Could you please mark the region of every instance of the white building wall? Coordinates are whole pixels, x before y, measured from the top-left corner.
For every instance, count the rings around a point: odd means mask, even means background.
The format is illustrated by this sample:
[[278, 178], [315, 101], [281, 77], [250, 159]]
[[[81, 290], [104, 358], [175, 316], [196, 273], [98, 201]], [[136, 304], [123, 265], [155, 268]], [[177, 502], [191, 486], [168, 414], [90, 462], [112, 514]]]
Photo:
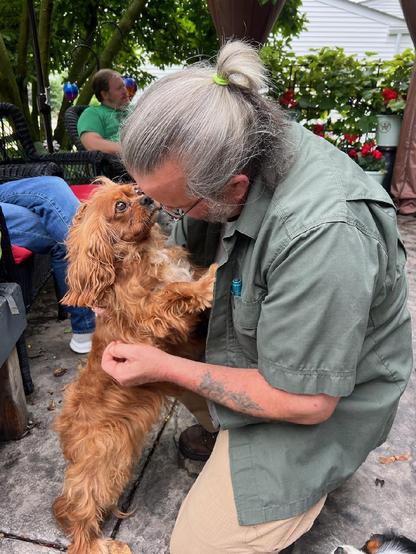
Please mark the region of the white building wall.
[[387, 13], [400, 18], [403, 18], [403, 14], [401, 6], [399, 0], [365, 0], [360, 4], [374, 9]]
[[409, 34], [397, 33], [397, 29], [406, 30], [404, 20], [386, 15], [381, 17], [370, 10], [360, 10], [358, 5], [348, 1], [330, 0], [303, 0], [302, 10], [308, 17], [307, 30], [303, 31], [299, 37], [293, 39], [292, 46], [295, 53], [299, 55], [304, 55], [312, 48], [320, 48], [324, 46], [339, 47], [344, 48], [347, 54], [356, 54], [361, 57], [365, 56], [366, 51], [376, 51], [382, 59], [389, 59], [406, 48], [413, 47]]

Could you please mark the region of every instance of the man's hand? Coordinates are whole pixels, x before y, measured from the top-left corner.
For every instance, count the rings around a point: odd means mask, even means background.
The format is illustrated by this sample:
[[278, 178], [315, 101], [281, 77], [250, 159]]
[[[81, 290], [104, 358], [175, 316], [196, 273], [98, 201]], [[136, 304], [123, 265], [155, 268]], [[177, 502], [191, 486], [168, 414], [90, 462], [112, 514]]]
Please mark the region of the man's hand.
[[102, 358], [102, 369], [117, 381], [121, 386], [134, 386], [154, 382], [163, 381], [170, 356], [157, 348], [144, 344], [126, 344], [119, 341], [114, 341], [109, 344], [104, 351]]

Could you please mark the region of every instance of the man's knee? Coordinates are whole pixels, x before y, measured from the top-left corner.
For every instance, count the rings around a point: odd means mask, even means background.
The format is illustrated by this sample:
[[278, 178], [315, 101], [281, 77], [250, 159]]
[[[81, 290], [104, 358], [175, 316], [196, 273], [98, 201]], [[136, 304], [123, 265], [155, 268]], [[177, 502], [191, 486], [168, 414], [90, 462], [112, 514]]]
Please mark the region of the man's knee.
[[39, 188], [39, 193], [44, 200], [45, 204], [50, 206], [53, 211], [59, 210], [58, 211], [65, 215], [65, 219], [69, 218], [71, 221], [79, 206], [80, 202], [71, 189], [65, 180], [59, 177], [49, 176], [45, 176], [42, 180], [41, 186]]
[[188, 531], [188, 540], [186, 536], [187, 535], [186, 531], [179, 515], [175, 523], [175, 526], [171, 535], [170, 544], [170, 548], [169, 550], [170, 554], [188, 554], [188, 545], [190, 544], [189, 537], [189, 528]]
[[39, 188], [39, 193], [46, 196], [50, 197], [51, 201], [62, 196], [74, 196], [69, 186], [65, 180], [60, 177], [52, 176], [43, 176]]

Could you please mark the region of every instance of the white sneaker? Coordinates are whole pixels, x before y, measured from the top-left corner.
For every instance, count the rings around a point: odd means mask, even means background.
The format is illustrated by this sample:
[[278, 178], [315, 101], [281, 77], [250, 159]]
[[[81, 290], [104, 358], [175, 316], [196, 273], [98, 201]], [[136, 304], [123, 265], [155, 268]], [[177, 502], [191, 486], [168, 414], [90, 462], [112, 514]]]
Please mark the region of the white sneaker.
[[69, 345], [72, 351], [79, 354], [85, 354], [90, 352], [92, 344], [92, 337], [93, 333], [85, 333], [83, 334], [73, 333], [71, 340]]

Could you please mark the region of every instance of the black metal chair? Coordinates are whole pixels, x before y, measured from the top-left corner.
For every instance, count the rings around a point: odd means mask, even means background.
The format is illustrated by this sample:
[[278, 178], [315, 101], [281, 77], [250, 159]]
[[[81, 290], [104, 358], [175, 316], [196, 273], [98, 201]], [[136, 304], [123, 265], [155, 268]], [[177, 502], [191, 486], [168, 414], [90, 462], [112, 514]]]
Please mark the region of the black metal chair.
[[28, 163], [17, 159], [14, 163], [0, 163], [0, 184], [6, 182], [25, 178], [38, 176], [42, 175], [63, 177], [63, 171], [55, 162], [40, 162]]
[[[66, 131], [72, 143], [77, 149], [80, 152], [87, 152], [80, 139], [77, 126], [79, 118], [83, 112], [88, 106], [86, 105], [77, 105], [75, 106], [70, 106], [66, 111], [64, 117], [64, 122]], [[132, 178], [129, 176], [121, 162], [117, 156], [111, 155], [106, 153], [102, 153], [106, 164], [104, 175], [116, 181], [131, 182]]]
[[86, 150], [81, 141], [78, 132], [77, 126], [79, 118], [84, 111], [88, 106], [86, 105], [77, 105], [75, 106], [70, 106], [66, 111], [64, 115], [64, 122], [66, 131], [72, 143], [78, 151], [84, 151]]
[[[0, 270], [0, 282], [4, 282], [17, 283], [21, 288], [26, 310], [27, 312], [37, 292], [50, 275], [49, 257], [37, 255], [29, 259], [20, 266], [15, 263], [5, 220], [2, 210], [0, 209], [0, 233], [1, 247]], [[16, 345], [22, 377], [25, 394], [31, 394], [34, 388], [30, 372], [30, 366], [25, 337], [25, 333], [23, 333], [18, 340]], [[36, 276], [36, 283], [33, 282], [33, 276]], [[37, 265], [37, 272], [32, 269]]]
[[45, 164], [52, 163], [56, 166], [44, 166], [40, 174], [49, 174], [44, 171], [51, 171], [54, 176], [58, 172], [70, 184], [88, 183], [100, 175], [105, 175], [108, 170], [108, 161], [103, 153], [90, 151], [78, 152], [62, 152], [41, 154], [36, 150], [25, 119], [19, 108], [9, 103], [0, 103], [0, 180], [3, 181], [36, 175], [40, 166], [30, 166], [30, 164]]

